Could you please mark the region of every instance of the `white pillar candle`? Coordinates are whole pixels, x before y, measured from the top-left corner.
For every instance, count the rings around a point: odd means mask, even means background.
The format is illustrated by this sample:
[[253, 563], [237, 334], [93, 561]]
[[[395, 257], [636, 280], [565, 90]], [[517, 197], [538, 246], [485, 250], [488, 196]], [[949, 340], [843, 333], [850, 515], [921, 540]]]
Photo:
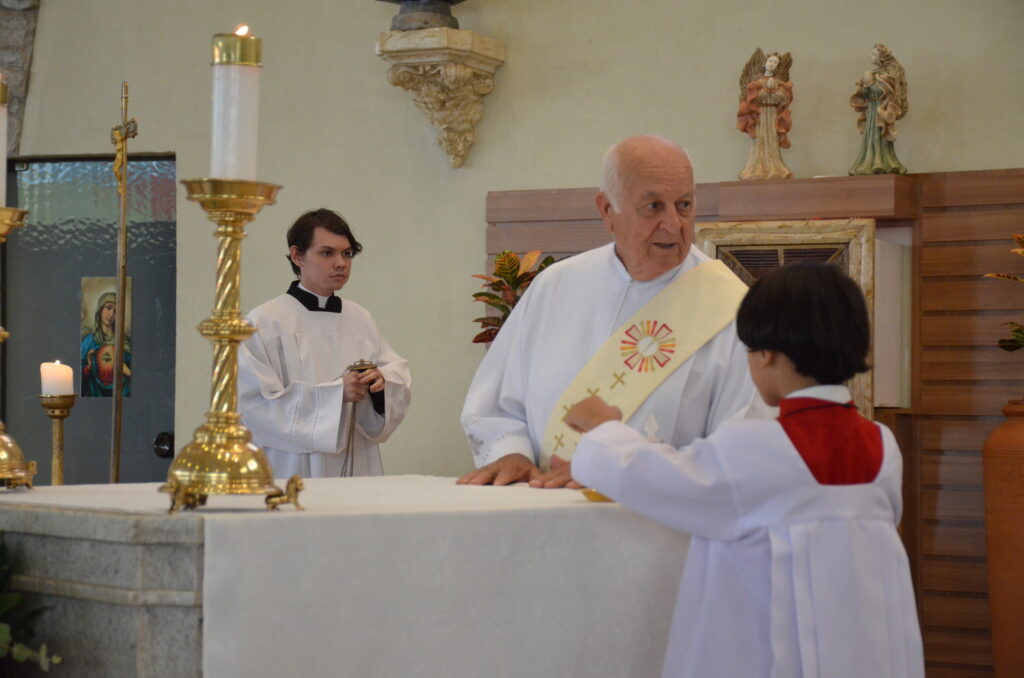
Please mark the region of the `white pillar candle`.
[[248, 35], [248, 26], [241, 26], [232, 34], [217, 34], [213, 36], [213, 64], [212, 119], [210, 178], [255, 180], [258, 130], [258, 106], [261, 66], [261, 40], [253, 35]]
[[8, 84], [3, 78], [2, 74], [0, 74], [0, 155], [3, 159], [3, 166], [0, 172], [0, 206], [6, 206], [6, 186], [7, 170], [6, 166], [7, 154], [8, 99]]
[[61, 395], [74, 394], [73, 377], [73, 372], [71, 366], [61, 364], [59, 360], [51, 363], [41, 363], [40, 367], [41, 385], [41, 393], [44, 395]]

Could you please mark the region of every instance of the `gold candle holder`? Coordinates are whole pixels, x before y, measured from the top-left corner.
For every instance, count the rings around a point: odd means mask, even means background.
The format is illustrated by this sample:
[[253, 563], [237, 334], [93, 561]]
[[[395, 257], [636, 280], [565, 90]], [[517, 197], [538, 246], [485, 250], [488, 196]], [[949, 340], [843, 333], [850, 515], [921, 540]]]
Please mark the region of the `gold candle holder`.
[[63, 485], [64, 457], [64, 439], [63, 420], [70, 416], [70, 412], [75, 403], [76, 398], [74, 394], [51, 395], [43, 394], [38, 396], [46, 415], [52, 419], [52, 452], [51, 485]]
[[171, 494], [171, 514], [180, 508], [193, 509], [205, 504], [208, 494], [266, 494], [268, 509], [290, 500], [298, 507], [297, 497], [302, 481], [296, 476], [290, 481], [287, 494], [273, 484], [273, 472], [264, 452], [251, 442], [251, 434], [241, 423], [241, 416], [237, 411], [238, 344], [256, 331], [240, 314], [240, 249], [245, 227], [264, 206], [274, 204], [279, 186], [262, 182], [225, 179], [183, 179], [189, 199], [198, 202], [217, 226], [218, 254], [215, 304], [212, 315], [198, 325], [199, 333], [214, 344], [210, 410], [203, 424], [196, 429], [193, 441], [183, 448], [170, 467], [167, 482], [158, 489]]
[[[0, 481], [6, 487], [11, 488], [21, 486], [31, 488], [33, 478], [36, 473], [36, 462], [26, 462], [22, 451], [18, 445], [11, 436], [7, 434], [5, 425], [0, 420]], [[24, 224], [24, 219], [28, 211], [10, 207], [0, 207], [0, 243], [4, 243], [10, 233]], [[7, 331], [0, 327], [0, 344], [10, 336]]]

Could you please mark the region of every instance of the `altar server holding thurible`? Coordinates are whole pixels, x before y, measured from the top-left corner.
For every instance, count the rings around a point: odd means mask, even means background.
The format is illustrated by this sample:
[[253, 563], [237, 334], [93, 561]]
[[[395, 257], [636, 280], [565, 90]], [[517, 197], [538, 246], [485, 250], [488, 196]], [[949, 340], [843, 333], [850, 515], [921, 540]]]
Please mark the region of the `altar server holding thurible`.
[[[266, 452], [277, 478], [298, 474], [308, 477], [334, 477], [342, 475], [381, 475], [383, 471], [379, 445], [391, 435], [406, 415], [411, 396], [411, 379], [406, 360], [399, 356], [382, 337], [370, 313], [355, 302], [334, 295], [347, 283], [352, 271], [352, 260], [362, 249], [345, 220], [331, 210], [321, 209], [303, 214], [288, 231], [289, 260], [297, 277], [286, 293], [259, 306], [246, 317], [257, 331], [241, 345], [239, 353], [239, 409], [255, 440]], [[359, 361], [369, 361], [375, 366], [362, 372], [348, 368]]]

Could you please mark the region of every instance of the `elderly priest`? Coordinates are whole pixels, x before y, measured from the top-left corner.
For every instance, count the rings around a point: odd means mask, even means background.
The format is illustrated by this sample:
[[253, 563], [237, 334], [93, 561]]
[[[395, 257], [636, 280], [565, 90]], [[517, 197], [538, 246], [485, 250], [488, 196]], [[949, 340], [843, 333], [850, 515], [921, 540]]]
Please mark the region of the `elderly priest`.
[[691, 247], [694, 237], [695, 203], [694, 172], [687, 153], [674, 142], [659, 136], [641, 136], [624, 140], [605, 153], [596, 205], [615, 242], [580, 254], [544, 270], [514, 310], [481, 363], [468, 392], [461, 418], [478, 468], [457, 481], [462, 484], [506, 484], [525, 481], [536, 487], [575, 486], [566, 466], [580, 436], [561, 421], [569, 406], [595, 393], [623, 411], [623, 420], [653, 440], [680, 447], [708, 434], [729, 417], [744, 416], [753, 402], [764, 408], [748, 374], [745, 349], [737, 337], [733, 318], [747, 287], [723, 265]]

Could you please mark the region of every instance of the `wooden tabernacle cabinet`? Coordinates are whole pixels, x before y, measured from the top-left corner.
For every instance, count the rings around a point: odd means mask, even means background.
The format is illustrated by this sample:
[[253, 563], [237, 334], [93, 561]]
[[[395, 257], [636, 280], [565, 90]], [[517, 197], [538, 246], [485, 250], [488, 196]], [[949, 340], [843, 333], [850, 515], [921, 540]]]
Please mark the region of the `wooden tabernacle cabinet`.
[[[913, 233], [911, 332], [911, 406], [905, 409], [877, 408], [874, 416], [895, 431], [905, 456], [903, 536], [910, 559], [922, 626], [928, 678], [971, 678], [994, 675], [985, 558], [985, 532], [981, 450], [986, 437], [1003, 419], [1001, 409], [1009, 399], [1024, 397], [1024, 354], [1004, 353], [995, 343], [1009, 333], [1003, 323], [1024, 318], [1024, 295], [1020, 286], [981, 278], [986, 272], [1024, 273], [1024, 258], [1010, 254], [1013, 233], [1024, 233], [1024, 168], [908, 175], [887, 175], [697, 184], [698, 222], [859, 217], [876, 219], [876, 228], [911, 227]], [[597, 213], [593, 188], [490, 192], [487, 196], [487, 257], [506, 249], [518, 252], [536, 249], [558, 256], [572, 254], [611, 241]]]

